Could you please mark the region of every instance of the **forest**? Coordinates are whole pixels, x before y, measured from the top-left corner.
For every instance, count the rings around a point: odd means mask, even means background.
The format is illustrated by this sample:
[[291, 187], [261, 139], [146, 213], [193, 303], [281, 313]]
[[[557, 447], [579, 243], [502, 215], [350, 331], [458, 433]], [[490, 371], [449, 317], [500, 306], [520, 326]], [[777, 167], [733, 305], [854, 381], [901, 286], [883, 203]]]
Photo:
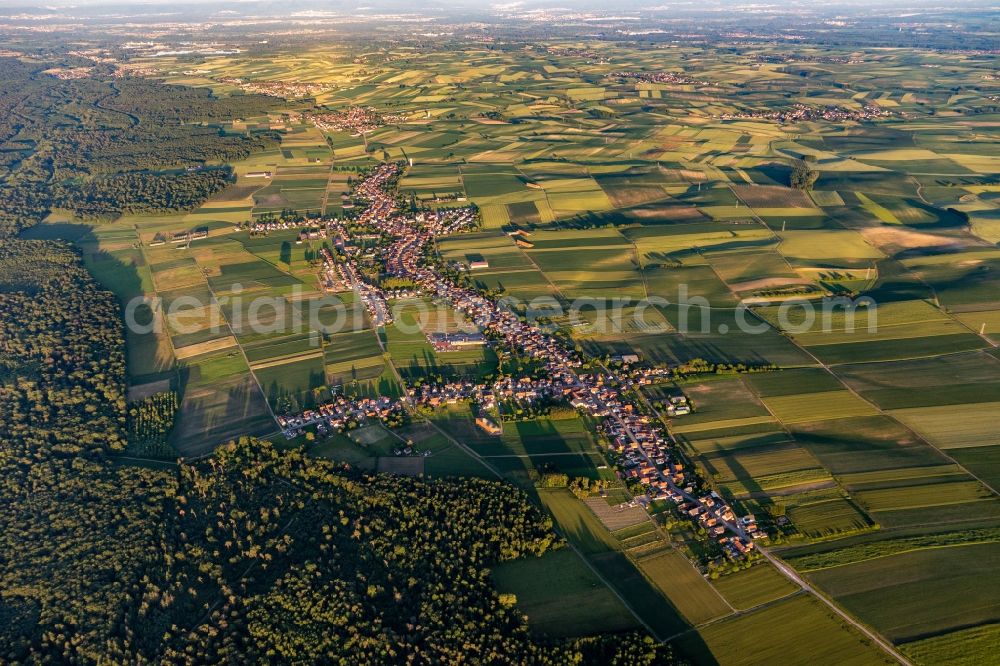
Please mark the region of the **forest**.
[[191, 210], [227, 184], [228, 170], [206, 167], [234, 161], [278, 144], [280, 135], [269, 130], [227, 135], [219, 123], [250, 113], [264, 113], [277, 108], [278, 100], [261, 95], [246, 95], [223, 99], [204, 91], [128, 78], [60, 80], [43, 73], [51, 63], [27, 63], [14, 58], [0, 58], [4, 76], [0, 83], [0, 223], [0, 229], [13, 233], [42, 219], [54, 205], [84, 217], [111, 218], [125, 213]]
[[158, 173], [136, 172], [101, 176], [80, 182], [58, 183], [52, 189], [51, 202], [54, 207], [73, 211], [78, 216], [83, 218], [102, 217], [116, 217], [125, 213], [170, 212], [189, 210], [197, 206], [210, 196], [222, 190], [231, 181], [231, 170], [227, 168], [214, 168], [189, 172], [171, 173]]

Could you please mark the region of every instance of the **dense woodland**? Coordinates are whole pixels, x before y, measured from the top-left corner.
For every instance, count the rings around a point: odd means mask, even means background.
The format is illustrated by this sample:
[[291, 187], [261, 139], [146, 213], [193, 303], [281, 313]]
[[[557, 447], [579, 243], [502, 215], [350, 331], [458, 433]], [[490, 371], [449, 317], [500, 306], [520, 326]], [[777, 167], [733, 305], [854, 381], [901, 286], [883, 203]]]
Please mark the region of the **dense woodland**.
[[[0, 133], [8, 146], [44, 130], [52, 134], [44, 149], [23, 151], [0, 195], [0, 507], [0, 663], [433, 663], [648, 664], [673, 662], [670, 650], [637, 633], [557, 642], [530, 635], [525, 617], [490, 584], [489, 567], [506, 559], [537, 556], [562, 545], [547, 517], [511, 485], [475, 479], [427, 480], [366, 474], [251, 439], [228, 445], [208, 460], [163, 471], [119, 464], [130, 430], [159, 431], [165, 397], [127, 413], [124, 344], [118, 306], [112, 294], [100, 290], [71, 247], [61, 242], [19, 240], [15, 234], [47, 213], [53, 191], [64, 206], [73, 187], [53, 180], [60, 131], [36, 119], [99, 89], [131, 114], [170, 122], [190, 113], [213, 117], [236, 109], [176, 89], [150, 86], [118, 99], [109, 84], [40, 81], [31, 66], [11, 65], [13, 74], [0, 83], [0, 104], [6, 111]], [[128, 209], [119, 201], [101, 199], [107, 206], [82, 210], [100, 215]], [[171, 205], [168, 200], [152, 199], [150, 206]]]
[[139, 79], [90, 79], [60, 80], [42, 73], [52, 63], [25, 63], [13, 58], [0, 58], [3, 75], [0, 91], [0, 230], [15, 231], [37, 222], [55, 205], [86, 217], [111, 217], [130, 212], [173, 211], [192, 209], [224, 186], [229, 175], [224, 169], [202, 169], [190, 172], [176, 170], [234, 161], [279, 143], [279, 134], [269, 131], [228, 134], [217, 123], [276, 109], [277, 100], [257, 94], [223, 99], [211, 96], [208, 91], [162, 85]]
[[[67, 132], [62, 138], [62, 148], [56, 157], [59, 177], [68, 177], [78, 173], [89, 174], [115, 173], [123, 170], [158, 169], [204, 163], [239, 160], [248, 156], [253, 152], [275, 144], [277, 135], [273, 132], [249, 134], [227, 134], [216, 127], [161, 125], [151, 136], [144, 125], [94, 131]], [[171, 147], [169, 151], [162, 150], [164, 144]]]
[[231, 171], [227, 168], [215, 168], [179, 173], [153, 173], [141, 172], [123, 173], [87, 179], [79, 183], [71, 181], [56, 184], [51, 190], [52, 206], [72, 211], [77, 215], [84, 218], [109, 216], [114, 217], [127, 213], [170, 212], [189, 210], [201, 204], [208, 197], [222, 190], [231, 181]]

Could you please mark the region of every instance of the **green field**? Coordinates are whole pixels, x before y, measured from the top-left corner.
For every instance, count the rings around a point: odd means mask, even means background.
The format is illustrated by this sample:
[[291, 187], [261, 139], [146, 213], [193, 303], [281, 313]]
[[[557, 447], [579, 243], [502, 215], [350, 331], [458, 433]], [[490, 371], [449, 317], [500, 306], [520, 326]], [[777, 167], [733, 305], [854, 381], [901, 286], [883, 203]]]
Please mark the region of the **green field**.
[[583, 503], [566, 490], [543, 490], [537, 492], [543, 505], [552, 515], [556, 523], [570, 541], [586, 555], [615, 551], [620, 548], [620, 544], [606, 529]]
[[969, 530], [922, 533], [911, 536], [874, 538], [838, 548], [834, 545], [828, 545], [819, 550], [807, 548], [800, 554], [791, 556], [791, 560], [796, 568], [802, 571], [813, 571], [925, 549], [953, 547], [977, 543], [988, 543], [1000, 541], [1000, 531], [996, 528], [974, 528]]
[[831, 391], [795, 396], [783, 396], [764, 399], [765, 404], [778, 419], [787, 424], [792, 424], [841, 418], [874, 415], [879, 412], [874, 408], [847, 391]]
[[957, 631], [950, 633], [903, 644], [900, 649], [914, 663], [923, 666], [946, 663], [956, 666], [977, 666], [988, 662], [995, 657], [997, 649], [1000, 648], [1000, 624], [991, 624]]
[[499, 591], [516, 595], [519, 609], [528, 616], [533, 631], [553, 637], [583, 636], [610, 631], [619, 631], [635, 628], [638, 624], [633, 616], [580, 558], [568, 548], [536, 558], [510, 561], [493, 568], [492, 577]]
[[848, 534], [872, 528], [872, 520], [867, 516], [850, 500], [838, 497], [814, 501], [806, 501], [787, 508], [787, 515], [798, 531], [808, 537], [815, 538], [828, 537], [832, 535]]
[[713, 658], [720, 664], [748, 664], [805, 663], [868, 665], [894, 663], [859, 634], [848, 628], [817, 601], [807, 596], [798, 596], [736, 618], [728, 619], [705, 628], [700, 633]]
[[938, 451], [920, 441], [896, 421], [884, 416], [837, 419], [792, 425], [791, 430], [797, 441], [810, 451], [833, 474], [849, 473], [914, 466], [937, 465], [948, 462]]
[[767, 603], [796, 592], [799, 588], [782, 575], [771, 564], [758, 564], [748, 569], [725, 575], [711, 583], [725, 599], [737, 610], [745, 611], [759, 605]]
[[938, 483], [927, 485], [860, 491], [855, 493], [855, 498], [872, 511], [883, 511], [954, 504], [987, 499], [994, 496], [977, 481], [963, 480], [949, 483]]
[[[809, 576], [847, 608], [893, 640], [906, 641], [983, 623], [995, 623], [999, 619], [996, 606], [987, 601], [997, 593], [997, 578], [991, 574], [993, 561], [1000, 553], [1000, 543], [988, 543], [948, 548], [919, 550], [815, 572]], [[939, 599], [949, 599], [946, 607], [923, 603], [928, 596]]]
[[670, 601], [691, 624], [696, 625], [728, 615], [733, 611], [729, 605], [701, 574], [696, 571], [685, 557], [676, 550], [638, 559], [639, 568]]
[[893, 416], [923, 436], [931, 443], [941, 449], [950, 449], [985, 446], [1000, 444], [992, 420], [1000, 404], [988, 402], [968, 405], [953, 405], [892, 411]]

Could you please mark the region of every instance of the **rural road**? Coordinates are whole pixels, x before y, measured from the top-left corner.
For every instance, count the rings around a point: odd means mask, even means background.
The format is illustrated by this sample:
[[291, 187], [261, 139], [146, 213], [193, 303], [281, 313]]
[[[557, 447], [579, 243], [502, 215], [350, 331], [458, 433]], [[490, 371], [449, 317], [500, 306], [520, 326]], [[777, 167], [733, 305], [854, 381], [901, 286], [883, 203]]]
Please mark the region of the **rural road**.
[[[909, 660], [895, 649], [893, 645], [854, 619], [824, 595], [816, 590], [791, 567], [759, 545], [755, 544], [757, 550], [783, 575], [806, 592], [820, 601], [846, 622], [860, 632], [891, 657], [904, 666], [914, 666]], [[736, 525], [727, 524], [728, 527], [742, 536], [742, 530]], [[646, 401], [647, 406], [659, 416], [659, 411], [650, 403]], [[833, 373], [817, 359], [815, 360], [828, 372]], [[678, 444], [674, 440], [674, 447], [679, 450]]]
[[859, 631], [888, 654], [905, 666], [914, 666], [911, 662], [894, 648], [891, 644], [841, 610], [836, 604], [818, 592], [793, 569], [778, 558], [769, 553], [766, 549], [758, 548], [760, 553], [785, 576], [796, 583], [805, 591], [819, 600], [846, 622]]

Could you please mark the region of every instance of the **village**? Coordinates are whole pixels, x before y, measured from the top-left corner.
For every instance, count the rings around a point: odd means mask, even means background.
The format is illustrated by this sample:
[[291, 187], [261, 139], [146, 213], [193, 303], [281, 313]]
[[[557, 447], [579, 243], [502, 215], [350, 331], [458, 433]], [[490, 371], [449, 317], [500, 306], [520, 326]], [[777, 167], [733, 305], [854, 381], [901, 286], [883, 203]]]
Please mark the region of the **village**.
[[667, 84], [674, 85], [711, 85], [708, 81], [693, 79], [683, 74], [679, 74], [674, 72], [648, 72], [626, 71], [617, 71], [610, 76], [628, 79], [633, 79], [641, 83]]
[[828, 121], [868, 121], [891, 116], [892, 112], [874, 103], [868, 103], [861, 109], [853, 109], [837, 106], [830, 106], [818, 108], [797, 104], [787, 110], [768, 111], [764, 110], [723, 114], [718, 117], [722, 120], [743, 120], [747, 119], [772, 120], [782, 123], [823, 120]]
[[260, 94], [289, 99], [295, 99], [313, 96], [318, 93], [324, 92], [330, 89], [331, 85], [299, 82], [248, 80], [237, 77], [219, 77], [217, 82], [239, 86], [245, 93]]
[[861, 64], [865, 62], [863, 58], [858, 57], [832, 56], [820, 56], [800, 53], [792, 54], [756, 54], [753, 58], [754, 62], [772, 64], [779, 64], [795, 62], [807, 62], [827, 64]]
[[[477, 219], [473, 208], [448, 209], [405, 215], [400, 209], [394, 190], [401, 166], [387, 162], [356, 184], [354, 198], [367, 204], [351, 223], [357, 228], [376, 228], [384, 246], [380, 253], [383, 273], [413, 286], [405, 294], [421, 293], [446, 302], [476, 327], [478, 332], [429, 336], [441, 352], [467, 345], [491, 345], [505, 353], [526, 357], [539, 364], [533, 377], [506, 377], [487, 384], [458, 381], [407, 387], [405, 396], [399, 400], [386, 397], [351, 400], [341, 395], [331, 402], [299, 414], [278, 417], [278, 422], [289, 439], [300, 435], [307, 426], [342, 432], [374, 418], [389, 423], [420, 408], [429, 409], [460, 402], [473, 402], [479, 427], [493, 436], [502, 433], [502, 404], [532, 405], [559, 401], [600, 420], [601, 433], [609, 443], [609, 450], [620, 462], [620, 478], [644, 488], [641, 501], [668, 500], [677, 505], [679, 513], [707, 531], [729, 557], [738, 560], [754, 548], [754, 540], [765, 536], [752, 521], [738, 521], [731, 508], [714, 492], [705, 492], [703, 483], [676, 454], [677, 446], [658, 417], [643, 413], [639, 405], [626, 396], [637, 387], [669, 378], [667, 368], [640, 366], [637, 356], [619, 359], [620, 368], [583, 371], [582, 357], [555, 336], [525, 321], [493, 299], [437, 270], [425, 251], [437, 236], [473, 229]], [[365, 279], [355, 262], [358, 252], [346, 224], [336, 220], [326, 223], [326, 234], [334, 240], [338, 252], [323, 249], [320, 281], [325, 285], [354, 289], [376, 327], [392, 323], [389, 300], [399, 295]], [[679, 416], [691, 411], [685, 400], [678, 399], [669, 405], [670, 416]]]
[[82, 66], [84, 67], [60, 68], [51, 68], [44, 71], [44, 73], [57, 79], [64, 80], [73, 80], [86, 78], [90, 76], [93, 70], [93, 67]]
[[322, 131], [342, 131], [349, 132], [354, 135], [361, 135], [388, 124], [393, 124], [406, 121], [406, 116], [398, 114], [383, 114], [372, 108], [355, 106], [341, 112], [317, 113], [310, 116], [310, 120]]

